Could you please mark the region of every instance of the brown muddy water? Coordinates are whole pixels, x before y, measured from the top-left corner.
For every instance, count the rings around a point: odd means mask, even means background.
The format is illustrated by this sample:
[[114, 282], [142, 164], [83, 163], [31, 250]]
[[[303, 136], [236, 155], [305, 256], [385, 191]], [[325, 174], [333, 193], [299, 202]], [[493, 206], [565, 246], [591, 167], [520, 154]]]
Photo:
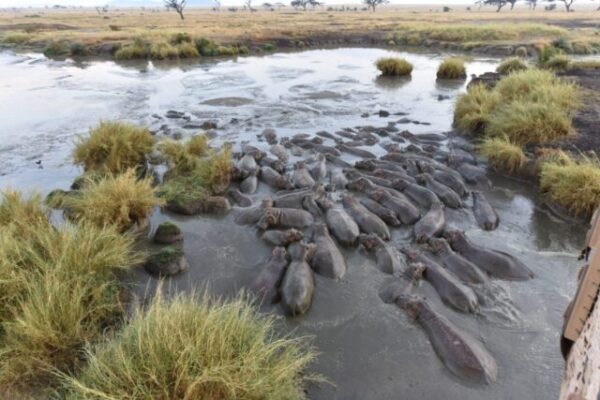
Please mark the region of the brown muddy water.
[[[427, 124], [399, 123], [395, 126], [417, 134], [450, 132], [454, 98], [465, 90], [466, 82], [436, 82], [435, 71], [445, 54], [394, 53], [379, 49], [354, 48], [311, 51], [190, 64], [172, 64], [53, 61], [36, 54], [0, 53], [0, 188], [47, 191], [57, 188], [67, 189], [80, 170], [71, 165], [69, 157], [74, 137], [102, 119], [123, 119], [149, 126], [160, 135], [179, 133], [184, 137], [198, 130], [183, 126], [213, 120], [217, 125], [215, 143], [247, 140], [265, 151], [269, 146], [255, 137], [266, 127], [275, 128], [279, 137], [366, 125], [383, 127], [404, 117]], [[434, 289], [423, 281], [416, 292], [427, 297], [445, 316], [483, 342], [498, 363], [498, 381], [488, 386], [467, 386], [445, 370], [420, 327], [411, 322], [400, 308], [382, 303], [377, 292], [389, 277], [376, 269], [374, 259], [360, 250], [344, 251], [349, 270], [340, 282], [316, 276], [316, 291], [311, 309], [304, 317], [283, 319], [282, 330], [313, 336], [320, 355], [311, 370], [325, 375], [334, 385], [309, 386], [308, 397], [314, 399], [547, 399], [557, 397], [563, 365], [558, 345], [563, 311], [575, 289], [576, 258], [586, 227], [555, 218], [543, 206], [533, 186], [489, 173], [495, 187], [485, 192], [502, 219], [498, 229], [489, 233], [479, 229], [470, 211], [447, 209], [449, 227], [464, 229], [474, 242], [513, 253], [536, 273], [535, 279], [523, 282], [494, 281], [492, 288], [497, 301], [475, 315], [458, 313], [443, 305]], [[206, 287], [217, 295], [232, 296], [252, 279], [259, 265], [267, 260], [271, 251], [253, 228], [234, 225], [235, 208], [227, 217], [183, 217], [155, 212], [153, 227], [167, 218], [179, 222], [185, 235], [184, 249], [190, 263], [189, 271], [166, 282], [169, 290], [193, 291]], [[405, 57], [415, 65], [411, 79], [379, 80], [372, 62], [389, 53]], [[130, 278], [139, 294], [150, 293], [158, 282], [139, 269]], [[497, 60], [477, 58], [466, 65], [470, 74], [494, 70]], [[394, 228], [392, 242], [400, 245], [411, 241], [409, 230]], [[184, 111], [189, 120], [164, 118], [168, 110]], [[283, 315], [278, 305], [265, 307], [265, 311]], [[263, 184], [255, 199], [270, 193]], [[380, 155], [385, 151], [377, 145], [368, 149]], [[390, 117], [379, 117], [379, 110], [390, 111]]]

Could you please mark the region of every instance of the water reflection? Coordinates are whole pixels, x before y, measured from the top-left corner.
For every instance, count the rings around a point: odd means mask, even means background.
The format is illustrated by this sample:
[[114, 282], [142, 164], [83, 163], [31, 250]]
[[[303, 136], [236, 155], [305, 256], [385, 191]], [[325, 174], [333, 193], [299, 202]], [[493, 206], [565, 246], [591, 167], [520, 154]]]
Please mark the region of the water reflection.
[[378, 87], [389, 90], [396, 90], [402, 87], [411, 82], [412, 78], [411, 76], [403, 76], [399, 77], [393, 76], [380, 75], [375, 79], [375, 83]]

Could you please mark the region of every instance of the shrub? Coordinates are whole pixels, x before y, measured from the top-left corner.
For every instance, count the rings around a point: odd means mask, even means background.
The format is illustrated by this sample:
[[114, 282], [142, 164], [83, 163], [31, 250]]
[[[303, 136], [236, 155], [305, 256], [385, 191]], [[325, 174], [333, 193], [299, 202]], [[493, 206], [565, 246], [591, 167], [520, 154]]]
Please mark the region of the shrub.
[[263, 45], [263, 48], [264, 50], [269, 52], [277, 50], [276, 49], [276, 45], [271, 43], [267, 43]]
[[186, 42], [180, 44], [176, 47], [178, 54], [179, 58], [196, 58], [200, 56], [200, 55], [194, 44]]
[[11, 33], [6, 35], [2, 38], [2, 42], [9, 44], [13, 44], [17, 45], [26, 43], [27, 42], [31, 39], [31, 35], [24, 33]]
[[572, 45], [570, 41], [564, 37], [559, 37], [561, 38], [556, 39], [552, 42], [552, 46], [563, 51], [567, 53], [572, 53], [573, 49]]
[[571, 62], [570, 67], [570, 68], [575, 69], [600, 69], [600, 60], [584, 60], [580, 61], [575, 61]]
[[548, 45], [543, 47], [540, 51], [538, 55], [538, 64], [541, 68], [542, 67], [553, 57], [557, 55], [562, 53], [562, 51], [557, 48], [553, 46], [548, 46]]
[[159, 148], [161, 152], [164, 156], [170, 168], [171, 173], [177, 175], [182, 175], [191, 173], [197, 168], [200, 162], [200, 157], [206, 155], [209, 150], [208, 141], [205, 135], [199, 135], [191, 138], [185, 143], [183, 143], [171, 140], [166, 140], [160, 143]]
[[576, 54], [588, 55], [594, 53], [594, 49], [589, 43], [583, 42], [573, 42], [572, 45], [573, 49], [573, 53]]
[[9, 190], [0, 192], [1, 199], [0, 208], [0, 228], [4, 228], [10, 225], [14, 225], [22, 229], [35, 229], [39, 226], [44, 226], [48, 224], [48, 211], [43, 208], [43, 204], [42, 197], [38, 194], [34, 194], [25, 199], [20, 192]]
[[77, 378], [65, 377], [66, 399], [156, 399], [304, 399], [303, 385], [309, 380], [315, 378], [304, 374], [304, 370], [316, 357], [305, 338], [278, 337], [275, 332], [273, 317], [261, 316], [242, 296], [228, 302], [215, 299], [178, 296], [168, 302], [157, 296], [146, 311], [139, 310], [124, 329], [113, 339], [89, 349], [86, 357], [90, 361]]
[[528, 52], [527, 47], [523, 46], [520, 46], [515, 49], [515, 56], [522, 58], [526, 58], [528, 56]]
[[568, 209], [575, 214], [587, 216], [591, 215], [600, 203], [600, 163], [597, 157], [582, 157], [578, 160], [572, 160], [569, 162], [549, 162], [542, 164], [540, 183], [542, 191], [547, 192], [550, 198]]
[[455, 104], [454, 119], [454, 125], [460, 130], [466, 133], [479, 134], [483, 133], [491, 118], [491, 113], [500, 101], [500, 96], [494, 91], [488, 91], [483, 84], [478, 84], [469, 88], [466, 94], [459, 96]]
[[518, 171], [525, 163], [527, 159], [521, 147], [509, 141], [505, 138], [485, 138], [478, 146], [478, 150], [482, 155], [486, 157], [490, 165], [492, 165], [495, 169], [511, 173]]
[[544, 65], [545, 68], [557, 71], [560, 70], [564, 70], [568, 68], [570, 63], [570, 59], [566, 55], [560, 54], [559, 54], [550, 58]]
[[70, 45], [67, 41], [61, 40], [52, 40], [44, 47], [43, 54], [47, 57], [56, 57], [69, 55], [70, 51]]
[[511, 57], [501, 62], [496, 69], [497, 72], [503, 75], [507, 75], [513, 72], [527, 70], [528, 68], [527, 64], [518, 57]]
[[103, 173], [120, 173], [132, 168], [144, 168], [147, 156], [152, 150], [155, 140], [146, 127], [139, 127], [123, 122], [107, 122], [101, 121], [97, 127], [91, 129], [89, 135], [78, 137], [73, 155], [75, 163], [83, 166], [86, 171], [97, 171]]
[[75, 194], [64, 198], [63, 205], [73, 219], [89, 221], [97, 226], [114, 225], [120, 232], [124, 232], [136, 223], [144, 221], [152, 212], [154, 207], [161, 205], [162, 201], [156, 197], [152, 184], [153, 178], [149, 177], [141, 180], [137, 179], [135, 171], [132, 169], [120, 175], [110, 175], [98, 181], [91, 179]]
[[186, 43], [192, 43], [192, 38], [188, 33], [182, 32], [183, 33], [178, 33], [173, 35], [170, 40], [171, 44], [176, 45]]
[[217, 56], [218, 52], [217, 45], [213, 42], [205, 38], [199, 38], [195, 40], [195, 45], [199, 53], [203, 56]]
[[87, 48], [84, 44], [77, 42], [75, 42], [70, 45], [70, 53], [71, 55], [80, 56], [84, 56], [88, 54], [88, 50]]
[[179, 52], [177, 48], [166, 42], [159, 42], [155, 43], [152, 43], [150, 47], [150, 55], [151, 59], [163, 60], [166, 59], [173, 59], [178, 58]]
[[466, 78], [466, 70], [463, 58], [454, 57], [445, 59], [438, 68], [437, 74], [437, 78], [442, 79], [461, 79]]
[[135, 38], [133, 43], [122, 47], [114, 54], [117, 59], [129, 60], [127, 59], [142, 59], [147, 58], [150, 54], [150, 44], [144, 39], [140, 37]]
[[390, 76], [403, 76], [410, 75], [412, 71], [413, 67], [409, 62], [403, 59], [390, 57], [391, 58], [381, 58], [377, 60], [375, 64], [377, 68], [383, 75]]

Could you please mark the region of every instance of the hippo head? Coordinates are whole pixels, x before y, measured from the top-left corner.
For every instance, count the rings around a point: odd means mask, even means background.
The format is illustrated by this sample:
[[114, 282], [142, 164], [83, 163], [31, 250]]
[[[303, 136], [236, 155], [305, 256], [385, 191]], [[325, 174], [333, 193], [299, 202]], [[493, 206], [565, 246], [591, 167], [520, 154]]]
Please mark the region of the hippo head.
[[359, 178], [349, 182], [346, 186], [347, 189], [357, 191], [364, 191], [365, 189], [372, 188], [373, 184], [367, 179], [363, 177]]
[[305, 165], [303, 161], [298, 161], [297, 163], [296, 161], [295, 168], [297, 170], [304, 169], [305, 167]]
[[281, 176], [276, 178], [276, 186], [277, 186], [285, 190], [290, 190], [294, 189], [294, 187], [290, 180], [283, 176]]
[[431, 238], [427, 241], [432, 251], [437, 254], [438, 253], [443, 250], [445, 246], [443, 245], [447, 244], [445, 240], [441, 238], [437, 238], [433, 237], [435, 238]]
[[320, 137], [316, 136], [309, 140], [313, 143], [316, 144], [323, 144], [323, 139]]
[[412, 263], [408, 269], [407, 269], [403, 275], [408, 279], [414, 282], [415, 282], [421, 279], [426, 270], [426, 266], [422, 263], [418, 262], [416, 263]]
[[260, 206], [262, 208], [266, 208], [273, 207], [274, 205], [274, 203], [272, 199], [270, 198], [266, 198], [261, 201]]
[[434, 167], [429, 163], [422, 161], [417, 161], [417, 166], [420, 172], [421, 171], [423, 173], [433, 173], [434, 171]]
[[464, 238], [464, 233], [458, 230], [454, 230], [450, 231], [445, 231], [443, 235], [443, 236], [447, 241], [450, 245], [452, 245], [456, 243], [460, 240]]
[[416, 175], [415, 178], [418, 183], [423, 184], [429, 181], [430, 176], [426, 173], [423, 173]]
[[370, 171], [374, 170], [376, 167], [374, 160], [363, 160], [355, 162], [355, 168], [363, 170]]
[[378, 235], [372, 234], [360, 234], [359, 237], [359, 241], [368, 252], [371, 252], [378, 248], [381, 244], [381, 240]]
[[304, 236], [303, 232], [300, 231], [296, 229], [289, 229], [284, 232], [284, 241], [288, 243], [298, 242], [298, 241], [302, 240]]
[[257, 224], [257, 227], [262, 230], [265, 230], [272, 226], [276, 225], [279, 221], [280, 214], [280, 210], [275, 208], [271, 207], [266, 209]]
[[386, 143], [381, 146], [387, 151], [390, 152], [394, 152], [399, 151], [400, 147], [399, 146], [397, 143], [393, 143], [389, 142], [391, 143]]
[[372, 191], [369, 195], [372, 199], [378, 202], [384, 199], [386, 194], [387, 193], [383, 190], [379, 189], [378, 190]]
[[349, 168], [347, 169], [343, 169], [343, 174], [347, 177], [345, 178], [354, 180], [359, 178], [363, 175], [354, 169]]
[[314, 198], [317, 199], [324, 196], [326, 192], [326, 188], [324, 184], [320, 183], [317, 183], [313, 188], [314, 193], [313, 194]]
[[284, 247], [279, 246], [274, 248], [273, 249], [272, 254], [272, 258], [274, 259], [281, 260], [285, 260], [287, 256], [287, 252]]
[[396, 189], [401, 191], [405, 189], [409, 186], [409, 182], [403, 179], [399, 178], [392, 181], [392, 186]]
[[401, 247], [399, 250], [410, 260], [414, 260], [418, 257], [419, 253], [419, 252], [417, 249], [409, 247]]
[[413, 144], [409, 144], [409, 145], [405, 147], [405, 151], [407, 152], [420, 153], [422, 152], [422, 149], [419, 147]]
[[271, 165], [272, 168], [276, 171], [280, 173], [286, 172], [285, 171], [286, 167], [284, 163], [282, 161], [278, 160], [274, 160]]
[[402, 295], [396, 299], [396, 303], [402, 308], [406, 311], [407, 315], [413, 319], [418, 319], [422, 309], [425, 303], [425, 299], [419, 296], [411, 295]]

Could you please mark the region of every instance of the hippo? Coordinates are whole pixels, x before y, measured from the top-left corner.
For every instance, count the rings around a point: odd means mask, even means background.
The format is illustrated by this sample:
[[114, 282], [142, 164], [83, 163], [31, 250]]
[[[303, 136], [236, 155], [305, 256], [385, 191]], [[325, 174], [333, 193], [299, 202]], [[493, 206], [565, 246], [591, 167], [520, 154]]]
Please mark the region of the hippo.
[[368, 194], [371, 199], [391, 210], [395, 213], [403, 224], [411, 225], [417, 222], [420, 217], [420, 210], [408, 200], [404, 195], [398, 196], [392, 196], [389, 192], [382, 190], [374, 190]]
[[462, 281], [466, 283], [477, 284], [482, 284], [487, 282], [487, 276], [474, 264], [457, 253], [453, 251], [447, 241], [442, 238], [433, 238], [429, 240], [429, 244], [434, 254], [438, 255], [442, 263], [442, 265], [454, 274]]
[[380, 218], [387, 224], [393, 227], [397, 227], [401, 225], [401, 222], [398, 218], [395, 212], [383, 206], [377, 202], [369, 198], [364, 198], [359, 201], [365, 208]]
[[411, 268], [396, 276], [383, 285], [379, 292], [379, 296], [385, 304], [391, 304], [396, 302], [410, 294], [414, 286], [416, 286], [418, 282], [422, 277], [422, 275], [426, 267], [419, 263], [415, 263]]
[[323, 155], [319, 154], [315, 163], [312, 167], [311, 170], [311, 174], [314, 180], [317, 181], [323, 180], [326, 177], [327, 173], [326, 159]]
[[331, 190], [338, 190], [343, 189], [345, 188], [348, 181], [346, 177], [342, 171], [338, 169], [332, 169], [329, 173], [330, 186], [329, 186]]
[[229, 195], [239, 206], [244, 207], [248, 207], [252, 205], [252, 200], [247, 196], [246, 196], [237, 189], [230, 189], [228, 192]]
[[285, 273], [288, 263], [286, 250], [282, 247], [275, 247], [267, 264], [263, 266], [258, 274], [250, 285], [250, 290], [266, 303], [275, 303], [279, 298], [278, 288]]
[[342, 143], [338, 143], [336, 146], [337, 149], [343, 152], [364, 158], [377, 158], [376, 155], [369, 151], [364, 149], [359, 148], [346, 145]]
[[418, 163], [420, 171], [428, 173], [438, 182], [447, 186], [453, 190], [461, 197], [467, 196], [468, 192], [465, 183], [461, 175], [457, 173], [453, 173], [443, 170], [436, 169], [430, 164], [422, 163]]
[[304, 228], [313, 224], [314, 220], [313, 216], [308, 211], [291, 208], [282, 208], [270, 207], [265, 209], [261, 217], [256, 225], [260, 229], [265, 230], [271, 227], [296, 228]]
[[325, 154], [325, 157], [328, 162], [335, 166], [342, 168], [351, 168], [352, 166], [351, 164], [344, 160], [338, 157], [327, 154]]
[[304, 197], [302, 201], [302, 208], [312, 214], [314, 217], [318, 218], [322, 217], [322, 213], [321, 210], [316, 201], [316, 197], [315, 196], [311, 194]]
[[312, 187], [316, 184], [303, 162], [297, 162], [295, 168], [292, 178], [292, 180], [294, 187], [299, 189]]
[[287, 152], [287, 150], [282, 145], [278, 144], [274, 144], [269, 148], [269, 152], [276, 156], [281, 162], [286, 163], [288, 163], [287, 162], [289, 158]]
[[468, 163], [473, 165], [477, 165], [477, 161], [475, 157], [471, 154], [460, 148], [452, 148], [450, 154], [448, 158], [449, 162], [461, 162]]
[[267, 208], [273, 207], [273, 201], [268, 198], [267, 199], [263, 199], [259, 205], [250, 209], [246, 209], [237, 214], [234, 220], [234, 222], [240, 225], [249, 225], [256, 224], [260, 219], [264, 213]]
[[443, 302], [449, 306], [461, 312], [475, 312], [478, 308], [478, 301], [476, 295], [471, 288], [462, 283], [460, 280], [429, 257], [415, 249], [405, 248], [400, 249], [407, 257], [409, 261], [422, 263], [426, 268], [424, 273], [424, 277], [436, 290]]
[[388, 228], [382, 220], [374, 214], [369, 211], [363, 206], [353, 197], [345, 193], [342, 197], [342, 204], [352, 218], [363, 232], [368, 233], [374, 233], [381, 237], [384, 240], [390, 240], [390, 233]]
[[490, 181], [487, 177], [486, 172], [483, 168], [478, 167], [468, 163], [456, 163], [450, 162], [449, 165], [453, 167], [464, 179], [467, 183], [474, 184], [479, 184], [485, 187], [491, 187], [492, 185]]
[[497, 366], [495, 360], [479, 341], [460, 329], [444, 316], [435, 311], [432, 307], [424, 298], [412, 295], [406, 295], [398, 298], [395, 303], [406, 311], [408, 315], [418, 322], [426, 333], [435, 352], [448, 370], [459, 378], [470, 383], [483, 384], [489, 384], [495, 382], [497, 378]]
[[259, 160], [260, 161], [266, 154], [255, 146], [245, 143], [246, 144], [242, 144], [241, 148], [244, 155], [248, 155], [253, 157], [255, 160]]
[[269, 244], [275, 246], [287, 246], [291, 243], [297, 242], [303, 239], [304, 237], [303, 233], [296, 229], [291, 228], [284, 231], [280, 230], [270, 230], [263, 232], [262, 239]]
[[402, 179], [407, 180], [413, 183], [416, 182], [415, 178], [409, 175], [404, 172], [395, 171], [378, 168], [373, 170], [372, 174], [377, 177], [385, 179], [391, 182], [397, 179]]
[[320, 132], [316, 132], [316, 136], [317, 135], [321, 137], [334, 140], [337, 139], [334, 135], [326, 131], [318, 131]]
[[445, 232], [444, 236], [452, 248], [464, 257], [492, 276], [500, 279], [520, 281], [530, 279], [534, 277], [534, 273], [523, 263], [511, 255], [501, 251], [486, 249], [469, 241], [463, 232], [455, 230]]
[[359, 237], [359, 241], [368, 253], [375, 253], [377, 268], [381, 271], [388, 274], [398, 275], [404, 272], [406, 268], [406, 263], [403, 256], [392, 246], [383, 241], [380, 237], [374, 234], [361, 234]]
[[393, 181], [393, 188], [402, 192], [418, 204], [423, 207], [429, 207], [433, 204], [440, 201], [435, 193], [428, 189], [403, 179], [398, 179]]
[[238, 170], [241, 172], [242, 176], [247, 176], [256, 174], [257, 170], [258, 170], [258, 166], [254, 157], [250, 154], [246, 154], [238, 161], [237, 166]]
[[324, 224], [316, 224], [313, 228], [313, 241], [316, 247], [315, 251], [310, 261], [310, 263], [314, 271], [320, 275], [333, 279], [340, 279], [345, 275], [347, 268], [345, 259], [329, 234], [328, 227]]
[[486, 197], [482, 192], [478, 191], [473, 191], [473, 213], [479, 225], [482, 229], [490, 231], [496, 229], [499, 224], [499, 217], [497, 213], [488, 201]]
[[263, 166], [260, 170], [260, 179], [269, 185], [277, 189], [283, 189], [290, 190], [294, 187], [287, 177], [280, 174], [272, 168], [267, 166]]
[[299, 189], [284, 193], [280, 194], [278, 193], [273, 199], [275, 207], [288, 208], [303, 208], [303, 201], [306, 196], [313, 196], [316, 198], [323, 196], [325, 192], [325, 189], [323, 185], [318, 185], [313, 188], [303, 189]]
[[313, 272], [308, 263], [307, 260], [314, 249], [314, 245], [299, 244], [295, 247], [294, 251], [290, 251], [291, 262], [287, 269], [280, 287], [280, 291], [283, 307], [286, 312], [292, 316], [301, 315], [307, 312], [311, 305], [314, 292], [315, 285]]
[[459, 195], [449, 187], [438, 182], [428, 173], [424, 173], [417, 175], [417, 181], [422, 184], [437, 195], [440, 200], [447, 206], [451, 208], [460, 208], [463, 206]]
[[276, 131], [272, 128], [267, 128], [263, 130], [261, 134], [264, 139], [266, 140], [268, 144], [273, 145], [277, 143], [277, 135]]
[[446, 225], [446, 221], [444, 209], [444, 205], [439, 202], [435, 202], [431, 207], [427, 213], [415, 224], [414, 229], [415, 238], [418, 243], [423, 243], [434, 237], [439, 236], [443, 231]]
[[354, 167], [360, 170], [367, 171], [373, 171], [377, 169], [392, 171], [400, 173], [406, 174], [405, 169], [400, 165], [396, 163], [389, 161], [383, 160], [370, 159], [366, 160], [363, 160], [355, 162]]
[[240, 188], [241, 192], [248, 194], [252, 194], [256, 192], [258, 185], [258, 179], [255, 171], [255, 173], [246, 177], [240, 184]]
[[285, 173], [286, 169], [286, 167], [285, 163], [284, 163], [278, 159], [270, 157], [264, 157], [260, 160], [259, 164], [262, 168], [266, 166], [271, 168], [277, 172], [281, 174]]
[[359, 227], [351, 217], [344, 209], [336, 207], [335, 208], [333, 203], [324, 197], [323, 199], [316, 200], [320, 207], [325, 213], [325, 220], [329, 229], [333, 235], [341, 245], [349, 247], [355, 247], [358, 243], [359, 232]]

